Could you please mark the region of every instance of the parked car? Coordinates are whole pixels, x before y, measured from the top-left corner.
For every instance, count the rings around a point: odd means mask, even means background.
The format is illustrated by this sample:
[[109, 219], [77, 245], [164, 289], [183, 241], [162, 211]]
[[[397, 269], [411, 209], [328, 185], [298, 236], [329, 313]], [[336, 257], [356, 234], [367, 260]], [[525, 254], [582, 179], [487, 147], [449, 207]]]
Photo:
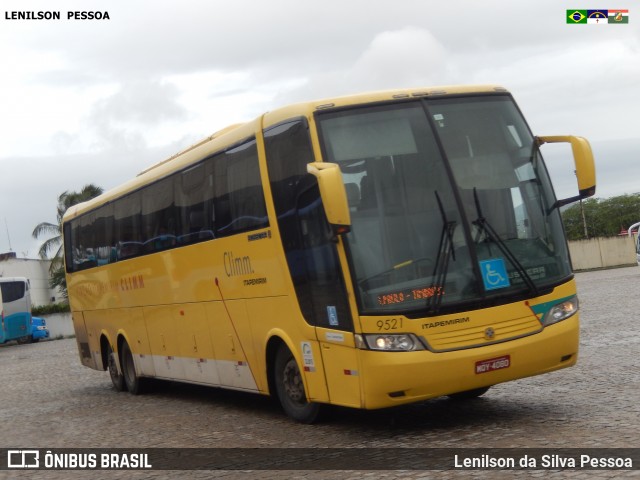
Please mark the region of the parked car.
[[33, 342], [37, 342], [41, 339], [46, 339], [50, 337], [50, 333], [46, 325], [45, 319], [38, 317], [32, 317], [31, 340]]

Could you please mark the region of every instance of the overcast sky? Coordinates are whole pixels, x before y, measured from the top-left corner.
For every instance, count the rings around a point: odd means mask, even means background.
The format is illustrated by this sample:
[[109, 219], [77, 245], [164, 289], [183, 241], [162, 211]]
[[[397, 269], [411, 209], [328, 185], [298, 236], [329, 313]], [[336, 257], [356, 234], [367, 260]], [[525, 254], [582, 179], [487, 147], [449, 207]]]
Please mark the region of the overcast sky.
[[[292, 102], [378, 89], [495, 82], [510, 89], [535, 134], [574, 134], [587, 137], [593, 145], [598, 169], [598, 197], [640, 192], [640, 7], [633, 0], [581, 0], [568, 3], [555, 0], [321, 0], [223, 0], [155, 1], [129, 0], [1, 0], [0, 17], [0, 250], [35, 258], [41, 241], [31, 239], [32, 228], [41, 221], [55, 222], [56, 199], [64, 190], [79, 190], [89, 182], [109, 190], [142, 170], [228, 124], [252, 119], [263, 112]], [[629, 9], [629, 25], [566, 25], [566, 8]], [[571, 163], [563, 163], [555, 150], [547, 155], [559, 198], [574, 195], [575, 181]], [[10, 20], [13, 11], [60, 11], [60, 21]], [[110, 20], [67, 20], [68, 10], [108, 11]]]

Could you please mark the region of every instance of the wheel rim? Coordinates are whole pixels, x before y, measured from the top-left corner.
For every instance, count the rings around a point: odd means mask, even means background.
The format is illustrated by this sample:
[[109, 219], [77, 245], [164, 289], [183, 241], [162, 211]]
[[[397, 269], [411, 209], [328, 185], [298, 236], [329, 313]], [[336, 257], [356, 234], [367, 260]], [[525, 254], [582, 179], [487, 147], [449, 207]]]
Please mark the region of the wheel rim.
[[287, 397], [294, 403], [301, 406], [307, 404], [302, 378], [295, 359], [291, 358], [286, 364], [283, 371], [283, 384]]

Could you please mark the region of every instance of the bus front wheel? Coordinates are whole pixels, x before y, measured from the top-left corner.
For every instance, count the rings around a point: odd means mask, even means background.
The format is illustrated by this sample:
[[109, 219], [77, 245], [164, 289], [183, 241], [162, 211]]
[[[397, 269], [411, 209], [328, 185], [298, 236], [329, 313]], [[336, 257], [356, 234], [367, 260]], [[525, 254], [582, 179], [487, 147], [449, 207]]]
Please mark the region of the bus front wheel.
[[320, 410], [320, 405], [316, 403], [307, 401], [302, 376], [299, 368], [295, 359], [290, 351], [285, 345], [281, 345], [278, 350], [274, 364], [274, 375], [277, 394], [281, 405], [286, 414], [290, 417], [299, 422], [309, 424], [313, 423], [318, 417]]
[[121, 347], [121, 365], [125, 384], [127, 389], [131, 394], [136, 395], [143, 393], [144, 389], [144, 379], [138, 376], [136, 372], [133, 356], [128, 343], [124, 340]]
[[108, 369], [110, 376], [111, 380], [116, 391], [120, 392], [126, 389], [124, 377], [118, 370], [115, 353], [109, 344], [107, 348], [107, 353]]

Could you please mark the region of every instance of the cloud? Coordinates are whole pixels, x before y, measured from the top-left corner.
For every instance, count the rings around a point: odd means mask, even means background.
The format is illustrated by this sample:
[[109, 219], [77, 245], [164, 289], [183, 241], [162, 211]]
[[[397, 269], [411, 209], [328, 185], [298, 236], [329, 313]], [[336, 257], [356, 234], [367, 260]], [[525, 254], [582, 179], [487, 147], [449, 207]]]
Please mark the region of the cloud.
[[[168, 0], [158, 0], [152, 3], [112, 0], [100, 8], [108, 9], [112, 19], [101, 22], [66, 22], [63, 29], [50, 24], [39, 27], [39, 35], [25, 37], [24, 46], [64, 60], [75, 73], [72, 78], [82, 82], [86, 77], [101, 78], [105, 81], [160, 77], [170, 74], [206, 71], [266, 70], [273, 75], [309, 74], [313, 74], [331, 69], [348, 68], [374, 37], [385, 32], [397, 32], [409, 26], [430, 32], [452, 51], [504, 48], [507, 37], [509, 46], [550, 41], [549, 35], [540, 35], [534, 26], [530, 7], [512, 2], [490, 0], [476, 6], [464, 0], [435, 3], [421, 0], [383, 1], [352, 0], [345, 2], [330, 0], [314, 3], [291, 0], [215, 2], [194, 0], [186, 4]], [[64, 0], [57, 3], [58, 9], [86, 8], [85, 2]], [[553, 22], [552, 15], [534, 18], [540, 29]], [[34, 1], [32, 8], [51, 8], [48, 3]], [[403, 57], [408, 52], [395, 52]]]
[[180, 93], [177, 87], [171, 83], [149, 80], [151, 81], [132, 81], [120, 85], [115, 93], [98, 98], [91, 106], [81, 122], [75, 125], [75, 131], [59, 130], [51, 136], [51, 145], [57, 153], [68, 153], [92, 151], [140, 150], [147, 146], [149, 132], [165, 124], [174, 124], [185, 121], [189, 116], [187, 109], [178, 102]]
[[599, 139], [633, 138], [637, 136], [637, 129], [632, 123], [624, 120], [630, 113], [629, 105], [640, 105], [640, 92], [637, 87], [637, 80], [640, 76], [640, 51], [637, 40], [612, 39], [570, 45], [560, 49], [541, 48], [509, 63], [491, 61], [487, 67], [475, 69], [473, 75], [474, 81], [484, 81], [488, 78], [496, 78], [516, 94], [516, 98], [536, 131], [541, 134], [549, 132], [572, 133]]
[[447, 50], [427, 29], [411, 26], [407, 26], [396, 30], [383, 31], [373, 36], [361, 52], [355, 52], [349, 68], [336, 68], [315, 75], [295, 89], [279, 95], [276, 100], [282, 103], [299, 100], [329, 97], [370, 90], [379, 90], [436, 84], [447, 72]]
[[183, 120], [187, 115], [185, 108], [178, 104], [176, 100], [179, 94], [177, 87], [171, 84], [154, 81], [137, 81], [124, 84], [118, 92], [106, 98], [100, 100], [94, 105], [91, 119], [101, 118], [113, 123], [130, 123], [150, 125], [155, 125], [167, 120]]
[[[379, 88], [387, 88], [428, 84], [435, 82], [445, 74], [447, 52], [444, 46], [426, 29], [410, 26], [399, 30], [382, 32], [375, 37], [365, 52], [358, 58], [350, 72], [351, 82], [354, 86], [366, 83]], [[403, 85], [398, 85], [399, 78]]]

